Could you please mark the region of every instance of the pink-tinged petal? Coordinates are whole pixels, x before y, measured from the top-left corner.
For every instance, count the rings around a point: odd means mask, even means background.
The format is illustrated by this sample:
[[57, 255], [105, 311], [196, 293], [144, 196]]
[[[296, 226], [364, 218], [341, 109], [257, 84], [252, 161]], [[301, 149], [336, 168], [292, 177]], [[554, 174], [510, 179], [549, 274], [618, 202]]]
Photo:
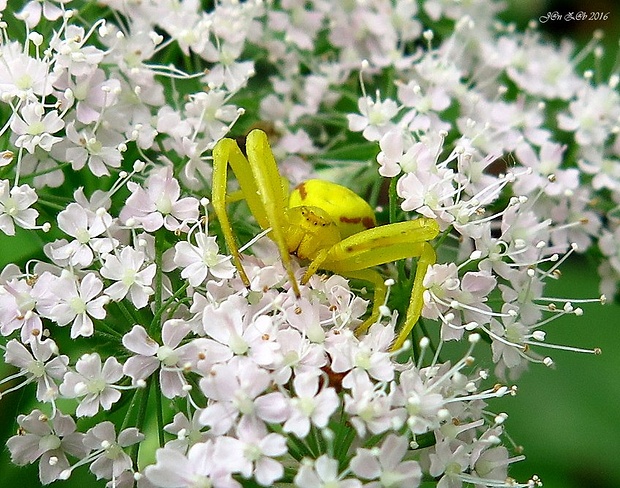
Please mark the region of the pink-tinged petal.
[[162, 327], [162, 340], [164, 344], [172, 348], [175, 349], [190, 331], [191, 327], [188, 323], [180, 320], [167, 320]]
[[94, 318], [99, 319], [103, 319], [106, 315], [106, 311], [104, 307], [109, 301], [109, 297], [105, 296], [100, 297], [91, 301], [87, 305], [87, 313]]
[[136, 278], [137, 282], [139, 280], [142, 284], [149, 285], [151, 284], [155, 275], [156, 271], [156, 265], [153, 263], [148, 266], [144, 269], [138, 273], [137, 272]]
[[381, 467], [376, 457], [367, 449], [360, 449], [351, 461], [350, 466], [355, 475], [368, 480], [378, 478], [381, 473]]
[[200, 424], [211, 426], [211, 433], [215, 435], [220, 435], [226, 433], [232, 426], [237, 417], [238, 412], [228, 404], [223, 402], [221, 403], [215, 403], [205, 408], [201, 413], [199, 418]]
[[92, 353], [90, 354], [86, 354], [82, 356], [76, 365], [76, 371], [80, 374], [89, 379], [98, 378], [100, 374], [101, 370], [101, 359], [98, 353]]
[[27, 434], [25, 435], [16, 435], [12, 437], [7, 441], [6, 445], [9, 449], [11, 453], [11, 461], [18, 466], [22, 466], [31, 463], [43, 454], [39, 446], [40, 437], [32, 434]]
[[297, 375], [294, 380], [294, 387], [296, 394], [300, 397], [313, 397], [317, 394], [319, 384], [317, 375], [313, 373], [306, 373]]
[[333, 388], [325, 388], [316, 398], [316, 407], [312, 415], [313, 422], [317, 427], [321, 428], [326, 426], [330, 416], [331, 416], [338, 407], [339, 403], [337, 394]]
[[58, 380], [62, 379], [67, 370], [67, 366], [69, 362], [69, 357], [63, 355], [53, 359], [46, 364], [46, 371], [49, 376], [53, 378]]
[[124, 374], [132, 378], [134, 385], [138, 379], [139, 380], [148, 378], [152, 374], [159, 368], [161, 363], [157, 358], [150, 356], [132, 356], [124, 363], [123, 370]]
[[99, 401], [101, 405], [104, 410], [109, 410], [112, 406], [115, 403], [121, 398], [121, 394], [118, 390], [111, 388], [106, 388], [99, 396]]
[[290, 406], [285, 396], [279, 392], [272, 392], [256, 398], [254, 402], [256, 415], [266, 422], [273, 423], [282, 423], [290, 416]]
[[97, 414], [99, 409], [99, 397], [96, 395], [88, 395], [80, 401], [76, 410], [76, 415], [79, 417], [91, 417]]
[[15, 234], [15, 227], [13, 221], [13, 219], [6, 214], [2, 214], [4, 215], [0, 215], [0, 230], [1, 230], [6, 234], [10, 236], [16, 235]]
[[403, 153], [404, 146], [403, 145], [403, 138], [402, 133], [398, 130], [391, 130], [386, 133], [381, 139], [379, 143], [381, 150], [390, 161], [396, 161], [400, 159]]
[[309, 433], [310, 429], [310, 421], [308, 417], [302, 414], [298, 411], [294, 410], [290, 417], [286, 421], [284, 424], [283, 429], [286, 432], [291, 432], [295, 434], [298, 438], [303, 438]]
[[160, 345], [149, 336], [143, 326], [139, 325], [135, 325], [130, 332], [124, 335], [122, 341], [123, 345], [129, 350], [135, 353], [145, 356], [151, 356], [155, 355]]
[[64, 232], [72, 237], [76, 237], [77, 233], [82, 229], [86, 229], [88, 226], [88, 217], [85, 209], [76, 203], [70, 203], [66, 209], [59, 213], [57, 219], [59, 228]]
[[363, 129], [367, 127], [368, 123], [368, 119], [366, 117], [356, 114], [348, 114], [347, 116], [349, 124], [349, 130], [356, 132], [362, 131]]
[[145, 216], [137, 219], [146, 232], [153, 232], [161, 228], [164, 224], [164, 217], [158, 212], [153, 212]]
[[26, 369], [34, 360], [32, 355], [20, 342], [14, 339], [8, 342], [6, 347], [5, 360], [6, 363], [11, 364], [17, 367], [22, 369]]
[[199, 203], [197, 199], [193, 197], [186, 197], [181, 199], [174, 203], [173, 208], [173, 215], [177, 218], [184, 221], [187, 220], [196, 220], [200, 214], [198, 209]]
[[167, 371], [162, 369], [160, 372], [160, 381], [162, 394], [167, 398], [171, 399], [180, 396], [185, 396], [186, 392], [182, 389], [185, 384], [180, 372], [174, 371]]
[[207, 376], [200, 380], [200, 387], [205, 395], [210, 399], [222, 402], [231, 401], [234, 397], [235, 391], [239, 388], [238, 381], [232, 368], [225, 365], [215, 365], [209, 372]]
[[284, 471], [282, 464], [275, 460], [267, 457], [263, 457], [256, 462], [255, 473], [256, 481], [263, 486], [272, 486], [275, 481], [283, 477]]
[[70, 259], [70, 263], [75, 266], [79, 266], [84, 267], [88, 266], [92, 263], [94, 256], [92, 250], [86, 245], [81, 245], [75, 241], [77, 245]]
[[83, 300], [87, 302], [91, 300], [101, 292], [103, 288], [103, 284], [101, 280], [93, 273], [88, 273], [82, 280], [80, 284], [80, 294]]
[[115, 357], [111, 356], [105, 362], [102, 369], [102, 374], [109, 383], [113, 383], [121, 379], [123, 375], [123, 368], [122, 366]]
[[190, 485], [193, 472], [191, 464], [185, 456], [181, 452], [171, 449], [158, 449], [156, 453], [157, 464], [146, 467], [145, 473], [146, 477], [159, 487], [164, 488], [182, 488]]
[[106, 288], [105, 292], [110, 298], [116, 302], [123, 299], [127, 294], [129, 290], [125, 284], [119, 281]]
[[118, 444], [123, 447], [127, 447], [142, 441], [145, 437], [144, 434], [140, 433], [137, 428], [129, 428], [124, 430], [119, 434], [118, 439]]
[[94, 327], [93, 323], [91, 319], [85, 312], [76, 316], [75, 320], [71, 328], [71, 338], [74, 339], [80, 336], [87, 337], [91, 336], [94, 331]]
[[129, 290], [129, 294], [131, 302], [133, 303], [136, 308], [140, 309], [146, 306], [148, 302], [149, 295], [145, 289], [141, 286], [133, 285]]

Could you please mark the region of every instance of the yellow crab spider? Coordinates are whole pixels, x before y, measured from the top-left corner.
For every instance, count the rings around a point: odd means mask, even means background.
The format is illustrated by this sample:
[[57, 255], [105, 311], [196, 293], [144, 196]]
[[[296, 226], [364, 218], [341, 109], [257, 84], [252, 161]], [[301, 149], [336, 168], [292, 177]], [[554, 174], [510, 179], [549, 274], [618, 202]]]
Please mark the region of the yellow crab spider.
[[358, 195], [341, 185], [321, 180], [309, 180], [296, 187], [290, 194], [279, 172], [266, 135], [262, 130], [254, 129], [246, 138], [247, 158], [233, 139], [223, 138], [213, 148], [213, 173], [212, 202], [228, 248], [241, 279], [249, 287], [249, 282], [226, 210], [228, 166], [232, 168], [240, 186], [240, 190], [258, 224], [277, 245], [295, 296], [300, 297], [300, 289], [291, 264], [291, 253], [309, 264], [300, 282], [304, 284], [320, 269], [374, 284], [374, 301], [370, 317], [360, 325], [356, 333], [364, 333], [379, 317], [387, 290], [384, 280], [374, 266], [410, 257], [418, 258], [410, 301], [403, 326], [392, 348], [397, 349], [401, 347], [419, 318], [423, 304], [423, 280], [427, 267], [436, 261], [435, 251], [429, 242], [439, 234], [438, 222], [428, 218], [377, 226], [372, 208]]

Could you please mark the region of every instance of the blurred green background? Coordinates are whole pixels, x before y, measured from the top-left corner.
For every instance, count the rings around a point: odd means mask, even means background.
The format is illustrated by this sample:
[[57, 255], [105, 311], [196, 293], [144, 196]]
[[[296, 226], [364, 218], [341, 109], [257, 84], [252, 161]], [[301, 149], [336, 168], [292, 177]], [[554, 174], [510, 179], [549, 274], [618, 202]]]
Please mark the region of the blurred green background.
[[[505, 428], [516, 444], [523, 446], [527, 459], [512, 466], [510, 474], [519, 481], [525, 481], [533, 474], [539, 475], [547, 488], [620, 488], [620, 413], [620, 306], [614, 303], [603, 306], [594, 304], [584, 305], [585, 314], [581, 317], [565, 317], [547, 327], [547, 342], [602, 349], [603, 355], [597, 356], [550, 350], [556, 367], [533, 366], [517, 382], [520, 391], [516, 397], [504, 397], [490, 405], [495, 412], [506, 411], [509, 415]], [[558, 37], [568, 35], [583, 43], [589, 39], [594, 28], [604, 29], [609, 55], [605, 61], [613, 63], [618, 46], [619, 7], [614, 0], [594, 0], [587, 3], [566, 1], [548, 2], [525, 0], [511, 2], [512, 6], [507, 18], [513, 19], [522, 25], [548, 11], [610, 11], [609, 21], [594, 23], [556, 23], [544, 27]], [[562, 267], [563, 278], [548, 285], [546, 296], [581, 298], [598, 296], [598, 281], [595, 264], [584, 258], [575, 258]], [[9, 262], [22, 263], [40, 248], [40, 243], [32, 239], [32, 234], [22, 232], [22, 238], [9, 240], [0, 232], [0, 269]], [[18, 468], [11, 465], [7, 449], [0, 449], [0, 488], [15, 486], [35, 487], [40, 485], [35, 467]], [[0, 446], [15, 431], [15, 416], [29, 411], [22, 403], [22, 394], [18, 392], [0, 399]], [[104, 486], [91, 475], [76, 476], [58, 486], [87, 488]], [[10, 372], [0, 361], [0, 378]]]

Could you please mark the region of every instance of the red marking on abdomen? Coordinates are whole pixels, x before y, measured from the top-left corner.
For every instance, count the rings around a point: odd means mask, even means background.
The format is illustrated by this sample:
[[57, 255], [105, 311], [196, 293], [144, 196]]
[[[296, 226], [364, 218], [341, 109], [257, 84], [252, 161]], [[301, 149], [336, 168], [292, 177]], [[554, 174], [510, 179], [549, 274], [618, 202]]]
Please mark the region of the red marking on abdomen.
[[364, 217], [362, 220], [362, 225], [367, 229], [369, 229], [375, 227], [375, 222], [373, 218], [369, 217]]
[[361, 217], [356, 217], [350, 218], [343, 215], [339, 217], [340, 222], [354, 224], [360, 223], [362, 221]]

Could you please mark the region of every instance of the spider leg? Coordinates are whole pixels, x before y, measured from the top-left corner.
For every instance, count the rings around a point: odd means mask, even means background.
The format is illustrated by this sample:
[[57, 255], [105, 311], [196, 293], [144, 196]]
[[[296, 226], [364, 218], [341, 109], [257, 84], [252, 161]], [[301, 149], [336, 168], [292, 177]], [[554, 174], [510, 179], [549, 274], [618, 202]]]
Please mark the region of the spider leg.
[[420, 317], [424, 302], [423, 297], [424, 290], [423, 282], [428, 266], [436, 263], [436, 254], [433, 248], [428, 242], [422, 243], [422, 251], [418, 259], [414, 281], [411, 296], [404, 323], [395, 342], [392, 345], [391, 350], [396, 350], [400, 348], [408, 337]]
[[[211, 197], [214, 210], [219, 220], [228, 250], [232, 254], [232, 259], [245, 286], [250, 287], [250, 282], [241, 263], [241, 258], [238, 248], [226, 209], [226, 196], [228, 164], [233, 168], [233, 172], [243, 175], [245, 173], [239, 169], [248, 164], [236, 143], [230, 139], [222, 139], [217, 143], [213, 149], [213, 164], [212, 193]], [[251, 205], [249, 210], [253, 211]]]
[[365, 281], [373, 283], [374, 287], [372, 314], [355, 330], [355, 334], [359, 336], [365, 333], [380, 317], [380, 309], [386, 299], [387, 289], [384, 279], [379, 272], [371, 269], [365, 269], [363, 270], [346, 272], [342, 274], [349, 278], [359, 279]]
[[247, 135], [246, 144], [248, 158], [245, 157], [233, 139], [221, 139], [213, 149], [213, 185], [212, 198], [215, 211], [221, 224], [226, 243], [245, 286], [251, 285], [243, 268], [240, 255], [226, 210], [227, 170], [230, 165], [238, 181], [247, 204], [262, 229], [270, 229], [270, 236], [277, 246], [290, 281], [296, 296], [300, 296], [299, 286], [294, 274], [284, 230], [288, 227], [287, 206], [287, 193], [282, 184], [282, 180], [266, 136], [262, 131], [254, 130]]
[[378, 272], [367, 269], [374, 266], [410, 257], [417, 257], [418, 259], [411, 297], [403, 326], [392, 348], [394, 350], [401, 347], [419, 318], [423, 304], [423, 281], [428, 265], [435, 263], [436, 257], [433, 247], [428, 242], [438, 235], [439, 227], [435, 219], [419, 218], [415, 220], [386, 225], [366, 230], [353, 235], [337, 243], [325, 252], [318, 255], [311, 263], [302, 281], [307, 280], [318, 268], [332, 271], [349, 277], [362, 279], [375, 284], [375, 295], [371, 316], [360, 327], [362, 333], [378, 319], [381, 307], [385, 298], [386, 290], [383, 279]]

